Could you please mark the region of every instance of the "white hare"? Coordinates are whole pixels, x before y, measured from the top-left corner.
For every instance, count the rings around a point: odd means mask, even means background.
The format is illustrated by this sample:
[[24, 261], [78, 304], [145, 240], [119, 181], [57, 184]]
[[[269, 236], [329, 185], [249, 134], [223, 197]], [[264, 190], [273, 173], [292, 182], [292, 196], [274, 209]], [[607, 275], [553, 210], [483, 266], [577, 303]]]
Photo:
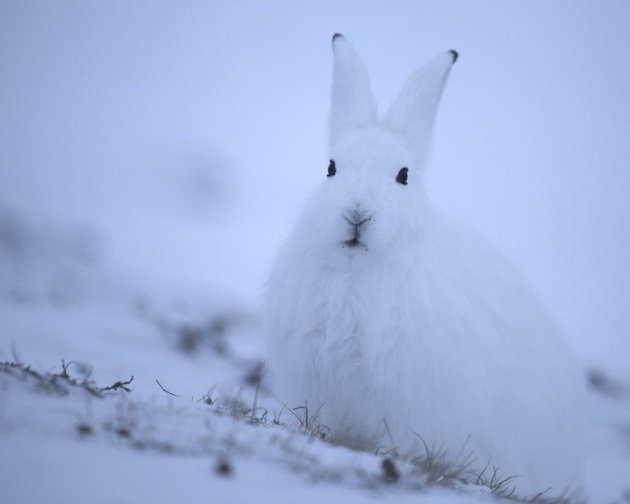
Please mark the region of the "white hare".
[[516, 476], [517, 493], [523, 495], [544, 491], [548, 497], [579, 486], [581, 477], [581, 405], [582, 380], [576, 363], [544, 308], [499, 252], [481, 238], [450, 221], [432, 206], [423, 189], [422, 176], [438, 104], [457, 52], [441, 53], [413, 74], [383, 120], [377, 117], [366, 69], [348, 41], [337, 33], [333, 38], [334, 64], [330, 129], [330, 164], [321, 184], [308, 203], [296, 227], [279, 254], [269, 280], [266, 307], [270, 345], [270, 368], [275, 397], [288, 406], [302, 406], [306, 400], [311, 412], [320, 409], [320, 421], [332, 429], [338, 439], [351, 446], [373, 450], [395, 443], [398, 451], [412, 456], [424, 454], [423, 443], [447, 450], [452, 460], [472, 452], [471, 472], [496, 467], [505, 476]]

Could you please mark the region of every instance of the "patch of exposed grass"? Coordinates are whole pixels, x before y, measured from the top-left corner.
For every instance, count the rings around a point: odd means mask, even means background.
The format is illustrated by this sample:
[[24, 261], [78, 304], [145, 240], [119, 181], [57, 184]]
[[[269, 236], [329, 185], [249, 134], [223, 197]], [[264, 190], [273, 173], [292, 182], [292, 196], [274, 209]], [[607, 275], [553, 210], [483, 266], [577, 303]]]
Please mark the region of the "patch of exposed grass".
[[169, 336], [178, 350], [186, 354], [192, 355], [197, 354], [205, 349], [209, 349], [221, 356], [226, 356], [231, 353], [228, 343], [227, 336], [230, 330], [237, 326], [247, 323], [247, 316], [241, 313], [228, 311], [216, 314], [210, 318], [197, 322], [184, 322], [170, 319], [162, 314], [154, 312], [145, 300], [137, 299], [133, 307], [136, 314], [150, 323]]
[[520, 496], [516, 494], [517, 482], [519, 475], [506, 475], [497, 468], [488, 464], [480, 470], [476, 471], [472, 468], [475, 461], [474, 453], [466, 449], [467, 441], [453, 458], [443, 446], [437, 447], [429, 446], [421, 436], [416, 433], [424, 449], [424, 455], [412, 457], [399, 453], [386, 420], [383, 419], [386, 432], [391, 443], [390, 447], [377, 450], [377, 454], [383, 455], [382, 469], [386, 480], [391, 483], [399, 480], [387, 476], [397, 472], [396, 464], [409, 463], [414, 467], [412, 474], [424, 477], [420, 486], [434, 485], [449, 488], [455, 488], [459, 485], [474, 485], [487, 488], [494, 496], [511, 502], [545, 504], [585, 504], [585, 499], [580, 493], [564, 494], [554, 498], [546, 497], [550, 489], [531, 496]]
[[[472, 452], [466, 453], [465, 445], [454, 458], [444, 447], [431, 447], [418, 435], [425, 452], [420, 456], [408, 456], [400, 453], [387, 423], [383, 420], [391, 446], [376, 451], [382, 458], [378, 474], [356, 471], [360, 481], [370, 487], [386, 485], [399, 485], [408, 490], [421, 490], [433, 486], [455, 489], [461, 489], [463, 485], [477, 485], [488, 489], [494, 496], [513, 502], [544, 504], [577, 504], [585, 502], [579, 495], [567, 495], [552, 499], [543, 492], [527, 499], [515, 496], [517, 476], [505, 476], [496, 468], [489, 465], [476, 472], [470, 469], [475, 460]], [[195, 401], [208, 405], [215, 414], [226, 414], [248, 423], [272, 428], [297, 422], [298, 432], [326, 442], [335, 442], [334, 432], [319, 420], [323, 405], [313, 412], [308, 403], [292, 408], [285, 405], [279, 413], [271, 415], [267, 409], [259, 405], [262, 366], [256, 370], [250, 383], [256, 387], [251, 405], [247, 405], [238, 397], [218, 402], [213, 395], [214, 387]], [[32, 381], [37, 389], [62, 396], [68, 395], [72, 389], [83, 389], [92, 396], [102, 398], [120, 391], [130, 393], [133, 376], [128, 381], [117, 381], [106, 387], [97, 386], [90, 378], [91, 370], [82, 371], [77, 363], [62, 361], [60, 370], [56, 373], [40, 372], [23, 363], [14, 355], [14, 362], [0, 362], [0, 372], [23, 381]], [[177, 454], [217, 456], [217, 447], [203, 445], [183, 447], [141, 432], [138, 428], [138, 404], [134, 401], [125, 400], [124, 393], [118, 406], [115, 421], [105, 423], [104, 430], [125, 442], [131, 449], [155, 451], [166, 454]], [[290, 435], [276, 437], [285, 442], [292, 457], [287, 463], [322, 479], [338, 481], [345, 477], [338, 472], [321, 465], [314, 457], [307, 457], [302, 448], [291, 448]], [[233, 464], [225, 458], [219, 458], [214, 469], [220, 476], [228, 476], [233, 473]], [[82, 422], [76, 425], [76, 433], [83, 438], [89, 438], [96, 433], [94, 426], [87, 422]], [[157, 386], [170, 398], [185, 398], [169, 390], [156, 379]], [[72, 370], [84, 374], [80, 379], [71, 375]], [[226, 446], [230, 443], [227, 438], [222, 441]]]
[[79, 364], [73, 361], [66, 363], [63, 359], [61, 362], [61, 371], [56, 373], [44, 372], [38, 371], [16, 359], [10, 362], [0, 362], [0, 373], [5, 373], [19, 380], [25, 381], [30, 380], [34, 383], [36, 388], [47, 393], [51, 393], [63, 396], [68, 395], [72, 389], [83, 389], [92, 396], [101, 398], [105, 396], [109, 393], [115, 392], [120, 390], [130, 392], [129, 386], [135, 377], [131, 376], [130, 380], [122, 381], [117, 381], [111, 385], [103, 387], [99, 387], [91, 378], [91, 368], [86, 372], [82, 378], [74, 378], [69, 372], [70, 366]]
[[298, 421], [300, 428], [306, 433], [313, 437], [323, 440], [331, 440], [334, 434], [330, 428], [319, 421], [321, 410], [324, 405], [322, 404], [316, 411], [312, 412], [309, 409], [307, 401], [305, 401], [303, 406], [291, 408], [286, 407], [284, 410], [292, 414], [294, 418]]
[[[488, 463], [481, 471], [477, 472], [471, 471], [472, 481], [469, 480], [472, 484], [484, 486], [490, 489], [494, 495], [507, 499], [511, 499], [515, 498], [516, 486], [516, 480], [520, 477], [519, 475], [505, 476], [498, 468], [494, 467], [490, 468]], [[545, 492], [541, 492], [530, 499], [524, 499], [524, 502], [536, 502], [532, 499], [535, 499], [542, 496]]]

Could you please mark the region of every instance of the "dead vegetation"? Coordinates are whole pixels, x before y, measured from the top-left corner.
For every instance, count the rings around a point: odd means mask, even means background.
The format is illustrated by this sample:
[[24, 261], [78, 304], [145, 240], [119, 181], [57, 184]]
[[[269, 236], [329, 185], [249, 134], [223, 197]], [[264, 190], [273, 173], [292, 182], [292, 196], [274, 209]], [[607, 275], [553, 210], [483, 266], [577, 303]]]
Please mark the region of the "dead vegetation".
[[[400, 486], [409, 490], [420, 490], [435, 486], [458, 490], [470, 484], [486, 488], [496, 497], [512, 502], [550, 504], [577, 504], [585, 502], [580, 496], [568, 495], [553, 499], [546, 497], [544, 492], [529, 498], [523, 498], [515, 495], [518, 475], [504, 475], [496, 468], [488, 464], [480, 470], [471, 469], [475, 462], [474, 454], [462, 448], [457, 456], [451, 456], [444, 447], [431, 447], [418, 435], [425, 452], [420, 456], [411, 457], [400, 453], [384, 418], [383, 423], [391, 445], [377, 450], [376, 454], [382, 457], [379, 474], [356, 473], [363, 484], [372, 487], [384, 484]], [[307, 404], [294, 407], [284, 406], [279, 413], [270, 414], [267, 409], [259, 405], [261, 385], [262, 364], [253, 367], [252, 378], [249, 383], [255, 387], [252, 403], [248, 405], [238, 396], [219, 401], [214, 396], [214, 386], [197, 399], [192, 398], [188, 400], [209, 406], [214, 414], [227, 415], [250, 424], [272, 428], [280, 426], [293, 427], [299, 433], [324, 442], [335, 442], [334, 432], [319, 420], [323, 405], [314, 411]], [[14, 362], [0, 362], [0, 372], [22, 381], [31, 381], [37, 390], [65, 397], [73, 390], [83, 390], [91, 396], [101, 398], [120, 392], [131, 392], [132, 375], [127, 381], [117, 381], [108, 386], [98, 386], [91, 378], [91, 369], [82, 367], [74, 361], [62, 362], [59, 372], [40, 372], [23, 363], [14, 355]], [[131, 449], [152, 451], [165, 454], [202, 454], [216, 456], [216, 447], [182, 448], [170, 441], [161, 440], [151, 436], [139, 435], [137, 405], [135, 401], [124, 400], [124, 395], [116, 408], [117, 412], [115, 420], [103, 423], [103, 430], [126, 442]], [[318, 474], [320, 478], [338, 481], [344, 478], [336, 472], [331, 472], [313, 460], [310, 469], [306, 466], [305, 452], [298, 455], [302, 461], [299, 465], [302, 470]], [[213, 472], [227, 478], [233, 474], [233, 464], [226, 458], [218, 458]], [[97, 428], [93, 423], [82, 421], [75, 426], [79, 437], [87, 439], [95, 435]], [[169, 390], [156, 379], [157, 386], [170, 398], [187, 399]], [[80, 379], [72, 375], [71, 371], [74, 367]]]
[[409, 463], [412, 468], [408, 476], [407, 484], [413, 488], [421, 489], [430, 486], [439, 486], [452, 489], [456, 489], [468, 485], [473, 485], [486, 488], [496, 497], [511, 502], [545, 504], [585, 504], [585, 498], [577, 493], [567, 494], [552, 498], [547, 496], [549, 489], [532, 496], [523, 497], [516, 494], [519, 475], [506, 475], [488, 462], [482, 469], [474, 469], [477, 460], [473, 452], [467, 450], [467, 441], [457, 455], [453, 456], [442, 446], [437, 447], [428, 445], [420, 435], [415, 433], [423, 447], [424, 453], [420, 456], [411, 457], [400, 453], [393, 438], [386, 419], [382, 420], [391, 445], [380, 449], [376, 453], [384, 457], [381, 466], [383, 473], [383, 480], [389, 483], [395, 483], [404, 479], [399, 467]]
[[170, 318], [152, 308], [147, 300], [139, 298], [133, 303], [133, 310], [140, 318], [144, 319], [164, 333], [180, 352], [190, 355], [194, 355], [208, 349], [221, 356], [227, 356], [231, 354], [228, 342], [228, 333], [236, 327], [249, 323], [246, 315], [238, 312], [225, 311], [199, 321], [185, 321]]
[[11, 362], [0, 362], [0, 373], [4, 373], [23, 381], [31, 380], [36, 389], [46, 392], [62, 396], [68, 395], [71, 390], [77, 390], [81, 389], [95, 397], [102, 398], [109, 394], [120, 390], [128, 392], [132, 392], [129, 386], [135, 377], [131, 376], [129, 380], [123, 381], [117, 381], [111, 385], [103, 387], [99, 387], [91, 378], [91, 369], [86, 369], [81, 378], [72, 377], [69, 371], [70, 367], [74, 365], [78, 366], [80, 365], [73, 361], [66, 362], [61, 360], [61, 369], [58, 373], [42, 372], [38, 371], [20, 361], [16, 358]]

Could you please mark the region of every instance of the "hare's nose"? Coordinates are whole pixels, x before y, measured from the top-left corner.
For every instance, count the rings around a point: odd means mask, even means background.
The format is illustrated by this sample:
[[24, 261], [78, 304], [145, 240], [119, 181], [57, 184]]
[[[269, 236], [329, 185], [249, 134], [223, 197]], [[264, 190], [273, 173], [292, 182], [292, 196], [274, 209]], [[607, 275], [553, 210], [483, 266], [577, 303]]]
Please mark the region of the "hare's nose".
[[370, 221], [372, 217], [370, 212], [364, 209], [359, 207], [349, 208], [344, 211], [342, 215], [347, 222], [354, 226], [360, 226], [365, 223]]

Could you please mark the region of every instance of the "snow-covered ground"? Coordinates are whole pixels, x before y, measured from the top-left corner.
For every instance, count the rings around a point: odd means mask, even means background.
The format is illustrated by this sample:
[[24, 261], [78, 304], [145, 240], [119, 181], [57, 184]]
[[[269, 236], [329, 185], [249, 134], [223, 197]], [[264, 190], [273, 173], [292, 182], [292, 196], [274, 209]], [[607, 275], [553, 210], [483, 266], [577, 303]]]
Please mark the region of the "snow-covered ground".
[[[48, 263], [28, 285], [22, 283], [23, 271], [3, 282], [0, 313], [3, 326], [0, 363], [0, 433], [3, 447], [0, 458], [0, 490], [6, 502], [172, 502], [185, 496], [186, 502], [206, 502], [211, 498], [224, 502], [291, 502], [297, 499], [318, 503], [324, 499], [371, 500], [380, 497], [405, 502], [419, 492], [440, 503], [455, 495], [438, 487], [425, 487], [425, 476], [410, 465], [399, 465], [401, 480], [395, 484], [387, 483], [381, 465], [383, 457], [352, 451], [321, 440], [327, 430], [298, 410], [291, 414], [260, 385], [259, 362], [264, 355], [256, 317], [243, 307], [201, 297], [196, 292], [150, 285], [135, 285], [115, 272], [80, 271], [66, 264], [63, 271], [56, 271], [58, 264]], [[490, 492], [485, 488], [458, 489], [460, 502], [469, 502]], [[70, 288], [43, 279], [63, 275]], [[96, 387], [120, 383], [125, 387], [100, 392]], [[100, 286], [107, 284], [109, 293], [104, 295]], [[27, 361], [35, 374], [24, 369]], [[47, 244], [32, 242], [35, 249]]]
[[[381, 467], [384, 456], [355, 452], [320, 439], [325, 427], [299, 421], [256, 380], [265, 349], [260, 330], [259, 299], [271, 259], [309, 191], [325, 175], [328, 93], [331, 71], [330, 34], [343, 30], [373, 70], [376, 101], [386, 105], [412, 69], [435, 53], [455, 47], [461, 53], [442, 103], [427, 183], [435, 202], [501, 244], [544, 298], [589, 372], [587, 411], [587, 490], [592, 503], [630, 503], [630, 268], [629, 144], [630, 92], [630, 7], [624, 3], [572, 4], [375, 3], [97, 2], [0, 2], [0, 361], [28, 364], [41, 378], [13, 366], [0, 367], [0, 502], [239, 502], [338, 501], [491, 502], [490, 490], [481, 486], [428, 484], [415, 466], [396, 461], [397, 482]], [[105, 387], [134, 377], [128, 388], [91, 394], [82, 383]], [[63, 359], [75, 385], [61, 376]]]

